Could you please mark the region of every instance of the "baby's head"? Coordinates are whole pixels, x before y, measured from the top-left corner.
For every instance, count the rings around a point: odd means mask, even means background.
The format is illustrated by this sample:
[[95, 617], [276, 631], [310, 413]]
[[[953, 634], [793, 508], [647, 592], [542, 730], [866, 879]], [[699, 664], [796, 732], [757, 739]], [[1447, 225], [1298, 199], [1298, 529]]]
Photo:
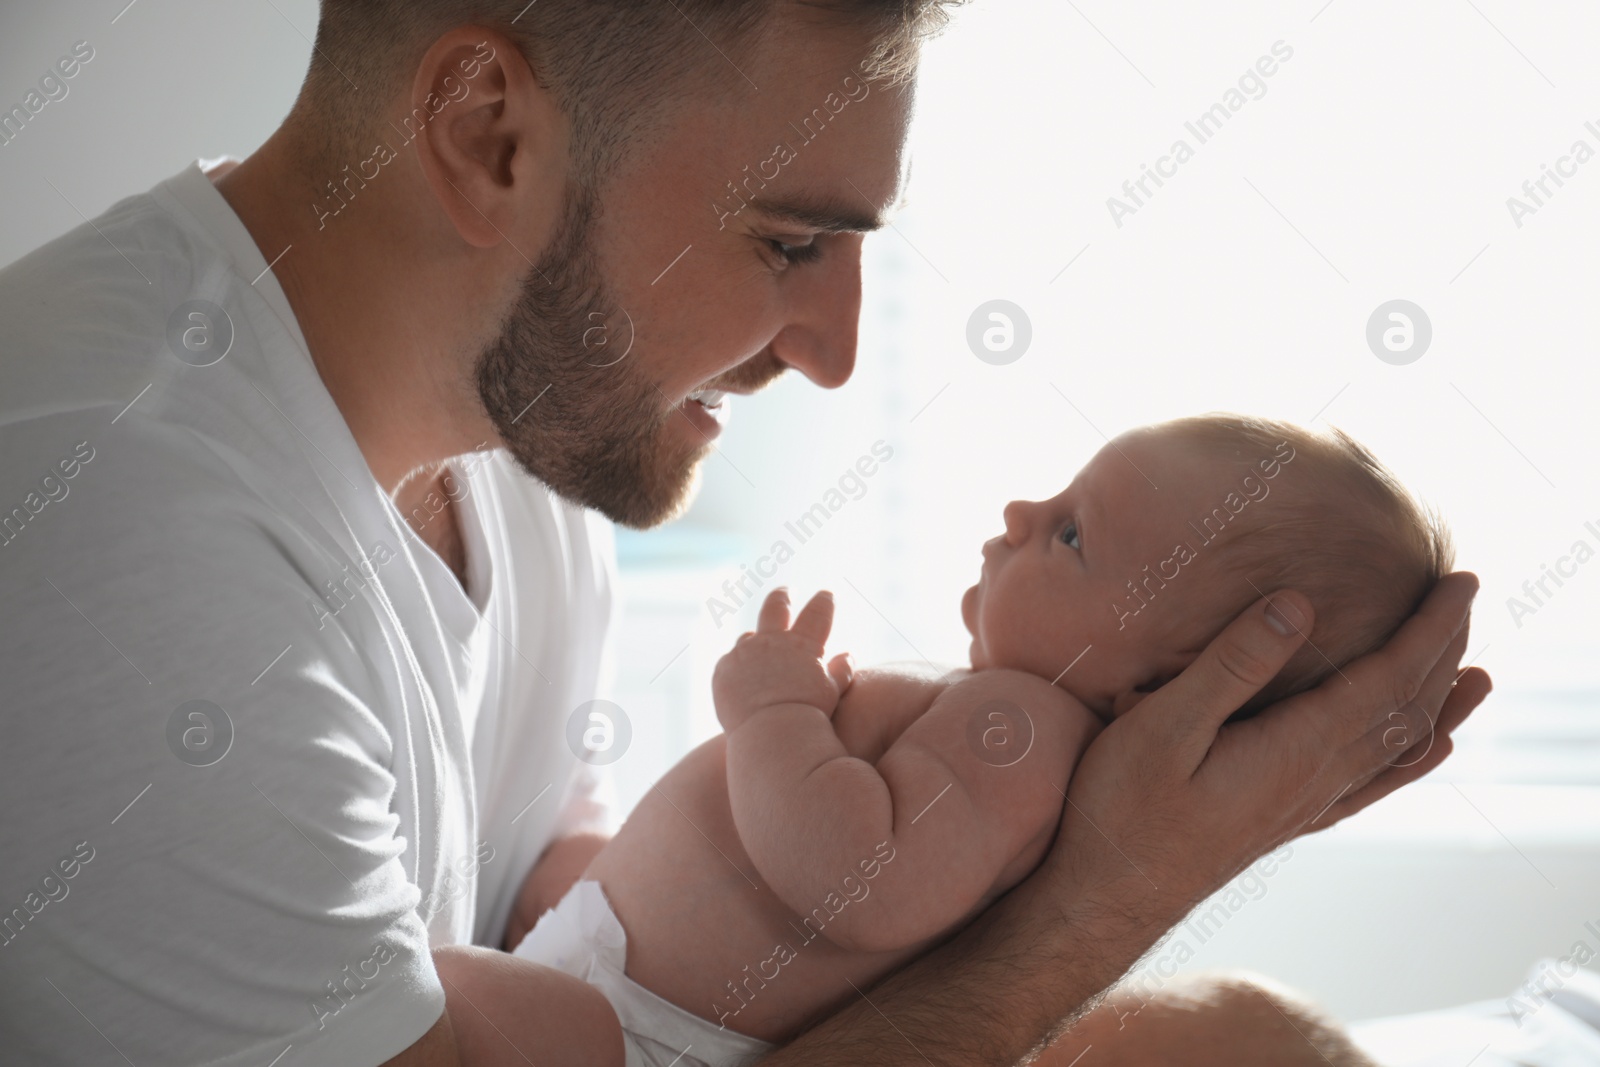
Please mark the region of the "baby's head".
[[1250, 603], [1277, 589], [1293, 588], [1309, 598], [1316, 613], [1307, 641], [1243, 713], [1314, 686], [1349, 661], [1382, 646], [1453, 564], [1453, 550], [1443, 521], [1417, 501], [1371, 453], [1341, 431], [1318, 433], [1282, 421], [1214, 413], [1132, 430], [1107, 444], [1057, 497], [1041, 502], [1014, 501], [1004, 509], [1005, 534], [984, 544], [982, 576], [962, 601], [974, 668], [1009, 667], [1052, 678], [1106, 720], [1121, 714], [1181, 671]]

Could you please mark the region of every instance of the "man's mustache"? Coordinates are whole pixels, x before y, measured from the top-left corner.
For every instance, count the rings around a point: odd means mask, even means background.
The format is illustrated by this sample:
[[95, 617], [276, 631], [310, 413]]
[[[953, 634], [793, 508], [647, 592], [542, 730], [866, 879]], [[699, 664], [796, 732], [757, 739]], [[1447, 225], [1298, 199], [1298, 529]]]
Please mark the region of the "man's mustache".
[[708, 388], [732, 392], [746, 393], [758, 391], [782, 375], [788, 368], [786, 364], [776, 358], [768, 348], [707, 383]]

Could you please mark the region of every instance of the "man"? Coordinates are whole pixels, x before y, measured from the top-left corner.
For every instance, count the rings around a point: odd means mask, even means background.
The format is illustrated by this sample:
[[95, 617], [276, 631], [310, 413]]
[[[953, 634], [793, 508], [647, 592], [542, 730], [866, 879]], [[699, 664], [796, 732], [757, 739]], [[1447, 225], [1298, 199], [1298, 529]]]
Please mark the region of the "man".
[[[791, 367], [825, 388], [846, 382], [854, 365], [862, 240], [898, 198], [917, 41], [943, 10], [931, 1], [543, 0], [525, 7], [470, 0], [325, 0], [310, 73], [285, 124], [247, 161], [181, 174], [18, 262], [0, 276], [0, 315], [8, 326], [0, 427], [8, 742], [1, 785], [5, 859], [0, 1036], [27, 1063], [168, 1062], [431, 1065], [565, 1062], [564, 1037], [609, 1022], [569, 979], [500, 952], [574, 879], [595, 846], [595, 807], [565, 734], [593, 692], [610, 588], [605, 526], [584, 508], [645, 528], [681, 511], [717, 430], [722, 395], [749, 393]], [[1237, 726], [1220, 725], [1289, 659], [1313, 615], [1304, 595], [1278, 590], [1243, 614], [1190, 669], [1102, 734], [1078, 768], [1058, 847], [1040, 869], [962, 934], [776, 1055], [772, 1063], [1015, 1062], [1058, 1036], [1193, 904], [1278, 842], [1338, 820], [1437, 765], [1455, 728], [1489, 690], [1481, 670], [1457, 676], [1474, 579], [1452, 575], [1386, 649], [1346, 669], [1349, 687], [1326, 687]]]

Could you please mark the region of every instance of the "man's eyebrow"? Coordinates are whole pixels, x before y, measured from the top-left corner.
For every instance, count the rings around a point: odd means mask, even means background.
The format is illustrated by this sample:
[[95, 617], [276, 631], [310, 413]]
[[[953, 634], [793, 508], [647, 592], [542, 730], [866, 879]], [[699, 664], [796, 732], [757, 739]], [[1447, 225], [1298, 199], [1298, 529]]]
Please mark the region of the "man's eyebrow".
[[[779, 199], [754, 198], [749, 206], [768, 220], [788, 223], [826, 233], [865, 233], [877, 231], [887, 225], [887, 218], [877, 213], [869, 213], [852, 203], [845, 203], [822, 197], [801, 196]], [[856, 198], [864, 204], [865, 198]]]

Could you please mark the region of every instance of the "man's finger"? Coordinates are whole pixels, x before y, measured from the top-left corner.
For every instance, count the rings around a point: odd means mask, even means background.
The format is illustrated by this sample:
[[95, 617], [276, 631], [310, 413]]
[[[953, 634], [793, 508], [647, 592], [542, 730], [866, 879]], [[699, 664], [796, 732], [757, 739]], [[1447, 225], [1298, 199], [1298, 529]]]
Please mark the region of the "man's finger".
[[1453, 741], [1446, 737], [1440, 737], [1422, 760], [1406, 767], [1389, 769], [1366, 785], [1341, 798], [1326, 809], [1300, 832], [1309, 833], [1325, 829], [1353, 815], [1393, 792], [1420, 779], [1441, 764], [1453, 752]]
[[820, 654], [825, 645], [830, 631], [834, 613], [834, 600], [831, 591], [823, 590], [814, 595], [802, 610], [794, 624], [792, 632], [814, 641]]
[[771, 592], [764, 601], [758, 617], [757, 631], [762, 633], [773, 632], [781, 632], [789, 628], [790, 610], [790, 599], [788, 591], [785, 587], [779, 587]]
[[1462, 671], [1448, 695], [1436, 723], [1436, 730], [1446, 736], [1450, 735], [1493, 690], [1492, 677], [1482, 668], [1474, 666]]
[[1311, 711], [1319, 725], [1319, 742], [1327, 756], [1322, 772], [1334, 786], [1344, 785], [1347, 795], [1354, 795], [1370, 783], [1429, 757], [1442, 712], [1469, 639], [1468, 612], [1478, 579], [1469, 572], [1456, 572], [1441, 579], [1429, 596], [1384, 647], [1346, 665], [1312, 692], [1296, 699], [1312, 707], [1293, 709], [1280, 705], [1262, 712], [1261, 720]]
[[1433, 718], [1420, 703], [1414, 701], [1402, 708], [1390, 712], [1386, 720], [1373, 728], [1353, 747], [1362, 761], [1360, 773], [1350, 784], [1353, 792], [1390, 768], [1403, 768], [1419, 762], [1427, 756], [1437, 737]]
[[[1343, 674], [1355, 688], [1356, 697], [1347, 696], [1329, 704], [1336, 735], [1351, 740], [1362, 737], [1372, 727], [1384, 721], [1390, 713], [1419, 698], [1428, 683], [1442, 688], [1456, 670], [1453, 662], [1442, 677], [1433, 673], [1464, 627], [1479, 581], [1471, 572], [1456, 572], [1443, 576], [1413, 616], [1407, 620], [1384, 647], [1342, 668]], [[1353, 776], [1365, 768], [1348, 768]]]
[[1434, 740], [1440, 715], [1459, 673], [1458, 666], [1467, 646], [1469, 625], [1464, 625], [1430, 672], [1417, 698], [1401, 708], [1389, 711], [1387, 717], [1375, 724], [1354, 748], [1351, 761], [1345, 767], [1355, 775], [1352, 790], [1361, 788], [1389, 767], [1405, 767], [1425, 758]]
[[1210, 747], [1222, 723], [1268, 683], [1301, 645], [1312, 626], [1315, 614], [1308, 599], [1298, 592], [1283, 590], [1255, 602], [1214, 639], [1194, 662], [1157, 694], [1161, 699], [1147, 698], [1128, 713], [1131, 717], [1142, 712], [1168, 717], [1170, 731], [1176, 743], [1194, 745], [1191, 755], [1197, 764]]
[[1435, 724], [1432, 746], [1422, 758], [1408, 766], [1390, 767], [1363, 786], [1353, 790], [1327, 810], [1308, 830], [1323, 829], [1355, 813], [1399, 788], [1424, 776], [1445, 760], [1454, 747], [1449, 736], [1492, 691], [1493, 686], [1491, 677], [1480, 668], [1473, 667], [1465, 670], [1449, 694]]
[[[1377, 774], [1356, 782], [1350, 791], [1353, 796], [1370, 783], [1397, 770], [1404, 770], [1428, 759], [1432, 752], [1487, 695], [1493, 686], [1486, 672], [1469, 672], [1463, 678], [1464, 684], [1459, 684], [1449, 691], [1445, 704], [1431, 721], [1420, 715], [1414, 704], [1402, 714], [1404, 725], [1388, 728], [1378, 727], [1361, 742], [1368, 748], [1367, 759], [1384, 763]], [[1412, 732], [1412, 742], [1407, 746], [1398, 745], [1399, 735], [1391, 732], [1397, 728]]]

